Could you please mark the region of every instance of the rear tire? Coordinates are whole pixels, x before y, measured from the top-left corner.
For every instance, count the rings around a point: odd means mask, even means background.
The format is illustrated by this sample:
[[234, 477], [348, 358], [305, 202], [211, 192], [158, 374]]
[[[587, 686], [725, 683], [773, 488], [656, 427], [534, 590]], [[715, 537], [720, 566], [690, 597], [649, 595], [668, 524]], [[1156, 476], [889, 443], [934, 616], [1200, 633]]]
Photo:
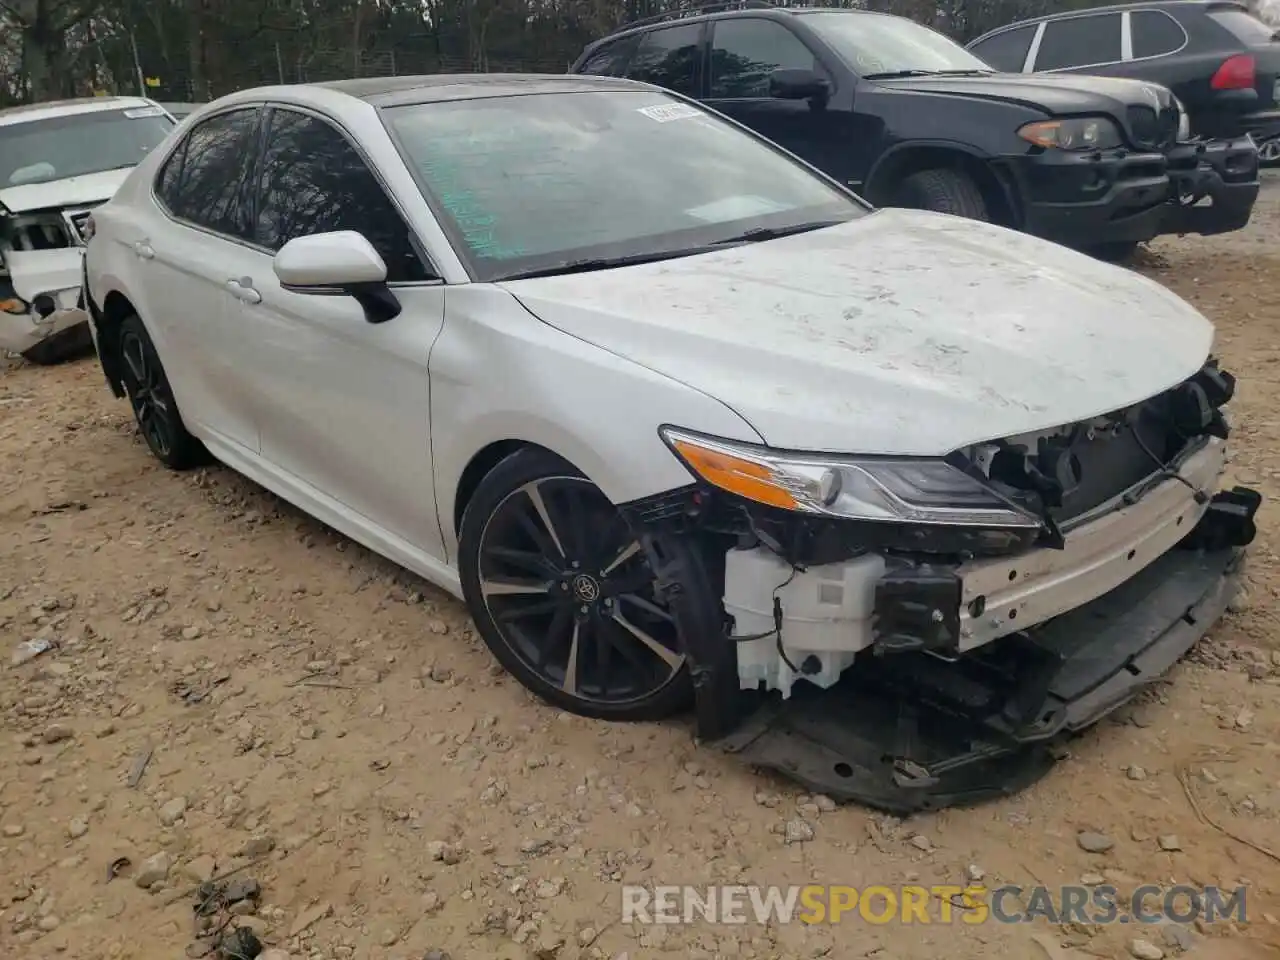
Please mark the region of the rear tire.
[[987, 203], [978, 185], [965, 172], [955, 169], [941, 168], [921, 171], [904, 178], [899, 188], [896, 202], [897, 206], [949, 214], [990, 223], [991, 217]]
[[187, 431], [164, 369], [152, 340], [137, 314], [126, 317], [121, 323], [115, 341], [122, 385], [131, 405], [140, 431], [153, 455], [162, 463], [173, 470], [182, 470], [208, 462], [209, 456], [200, 441]]
[[1117, 241], [1100, 244], [1092, 245], [1084, 249], [1085, 251], [1096, 258], [1105, 262], [1114, 263], [1121, 263], [1130, 259], [1140, 244], [1136, 241]]
[[21, 354], [24, 359], [36, 365], [56, 365], [81, 356], [86, 356], [93, 351], [92, 337], [87, 323], [81, 323], [52, 335]]

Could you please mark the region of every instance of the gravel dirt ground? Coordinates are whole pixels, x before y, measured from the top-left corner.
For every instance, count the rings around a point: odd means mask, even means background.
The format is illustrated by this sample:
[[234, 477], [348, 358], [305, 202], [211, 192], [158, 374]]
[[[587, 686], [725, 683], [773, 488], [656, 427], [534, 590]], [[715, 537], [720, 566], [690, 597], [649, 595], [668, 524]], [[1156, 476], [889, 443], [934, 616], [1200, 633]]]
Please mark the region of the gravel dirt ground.
[[[495, 667], [459, 605], [221, 467], [179, 476], [156, 465], [91, 359], [54, 369], [0, 363], [0, 820], [0, 955], [155, 960], [195, 956], [191, 886], [231, 868], [262, 884], [261, 904], [234, 919], [295, 960], [703, 958], [814, 958], [890, 960], [1189, 956], [1198, 960], [1280, 958], [1280, 862], [1250, 844], [1280, 850], [1280, 566], [1280, 179], [1272, 178], [1249, 230], [1225, 237], [1160, 240], [1137, 267], [1191, 300], [1219, 325], [1219, 351], [1239, 377], [1233, 474], [1267, 494], [1246, 597], [1166, 683], [1082, 739], [1043, 782], [1007, 801], [902, 820], [824, 802], [694, 745], [687, 723], [619, 727], [567, 717], [535, 701]], [[619, 921], [621, 883], [957, 884], [978, 870], [988, 883], [1247, 884], [1248, 922], [1193, 926], [904, 924], [623, 926]], [[56, 648], [17, 666], [9, 657], [29, 638], [56, 640]], [[1105, 833], [1104, 853], [1085, 851], [1080, 831]], [[799, 818], [811, 826], [788, 835], [784, 825]]]

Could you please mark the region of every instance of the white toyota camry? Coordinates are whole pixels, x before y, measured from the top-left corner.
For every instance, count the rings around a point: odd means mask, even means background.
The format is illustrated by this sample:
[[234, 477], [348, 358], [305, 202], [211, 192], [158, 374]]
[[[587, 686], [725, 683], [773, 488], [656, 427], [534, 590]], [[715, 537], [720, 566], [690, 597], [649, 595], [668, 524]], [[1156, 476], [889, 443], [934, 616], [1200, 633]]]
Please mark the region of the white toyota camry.
[[211, 455], [341, 531], [465, 600], [494, 656], [532, 692], [569, 711], [609, 720], [661, 718], [694, 703], [701, 737], [833, 794], [899, 809], [988, 795], [1038, 770], [1041, 746], [1091, 723], [1163, 672], [1217, 620], [1233, 591], [1260, 497], [1248, 489], [1221, 490], [1233, 379], [1211, 358], [1212, 326], [1190, 306], [1144, 277], [1000, 227], [925, 212], [874, 209], [784, 151], [705, 108], [651, 86], [606, 78], [489, 75], [404, 78], [254, 89], [218, 100], [190, 116], [92, 216], [85, 271], [94, 339], [111, 390], [130, 401], [146, 444], [165, 465], [184, 469]]

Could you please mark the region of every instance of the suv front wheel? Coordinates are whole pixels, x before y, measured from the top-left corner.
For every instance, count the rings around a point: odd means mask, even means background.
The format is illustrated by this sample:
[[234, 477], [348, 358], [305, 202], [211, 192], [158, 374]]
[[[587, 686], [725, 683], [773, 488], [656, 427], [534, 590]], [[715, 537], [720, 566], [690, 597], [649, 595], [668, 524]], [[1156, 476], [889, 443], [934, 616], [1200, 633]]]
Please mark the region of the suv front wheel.
[[903, 179], [893, 205], [954, 215], [981, 221], [990, 221], [991, 217], [985, 200], [977, 184], [965, 173], [958, 170], [942, 168], [919, 171]]

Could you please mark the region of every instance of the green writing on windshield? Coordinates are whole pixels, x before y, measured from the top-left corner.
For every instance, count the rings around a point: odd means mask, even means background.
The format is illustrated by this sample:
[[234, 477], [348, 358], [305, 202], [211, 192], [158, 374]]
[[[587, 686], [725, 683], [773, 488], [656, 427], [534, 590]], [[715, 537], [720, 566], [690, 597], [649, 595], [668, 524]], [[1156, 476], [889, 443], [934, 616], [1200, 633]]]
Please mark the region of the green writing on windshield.
[[[494, 143], [492, 138], [480, 139], [471, 134], [458, 137], [432, 136], [422, 139], [414, 152], [419, 159], [421, 172], [449, 216], [455, 223], [469, 249], [478, 256], [490, 259], [505, 260], [527, 255], [525, 244], [504, 239], [501, 220], [476, 192], [473, 183], [503, 176], [503, 171], [493, 169], [501, 156], [500, 151], [509, 144]], [[467, 172], [477, 175], [474, 180], [467, 176]]]

